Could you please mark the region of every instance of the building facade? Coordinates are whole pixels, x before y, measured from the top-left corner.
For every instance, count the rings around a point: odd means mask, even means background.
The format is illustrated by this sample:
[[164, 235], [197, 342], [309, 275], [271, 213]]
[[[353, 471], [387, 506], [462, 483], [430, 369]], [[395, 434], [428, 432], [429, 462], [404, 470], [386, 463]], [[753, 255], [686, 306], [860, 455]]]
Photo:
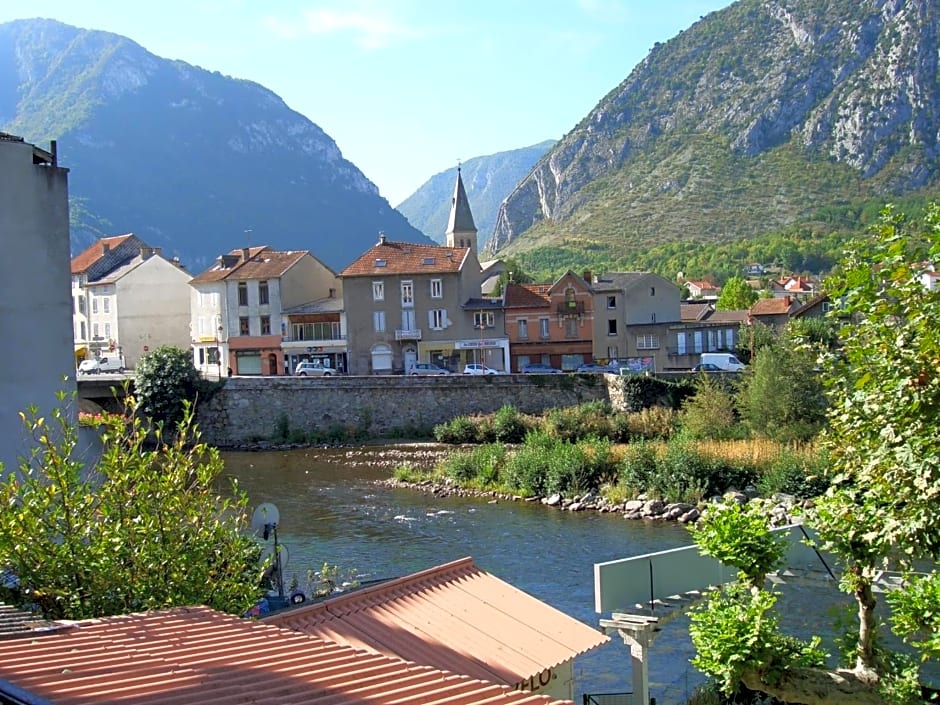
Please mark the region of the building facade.
[[159, 248], [152, 248], [133, 234], [101, 239], [71, 260], [73, 331], [76, 358], [96, 357], [108, 352], [122, 354], [127, 367], [134, 368], [142, 355], [161, 346], [189, 348], [190, 292], [188, 284], [190, 276], [177, 261], [164, 258]]
[[63, 406], [56, 393], [75, 391], [75, 368], [71, 335], [68, 272], [70, 258], [69, 239], [68, 170], [59, 166], [54, 142], [49, 151], [36, 147], [15, 136], [0, 133], [0, 231], [6, 251], [0, 267], [0, 277], [8, 294], [0, 299], [0, 315], [6, 343], [15, 354], [15, 362], [0, 367], [0, 461], [5, 475], [17, 466], [19, 458], [27, 455], [26, 434], [19, 414], [34, 405], [40, 415], [51, 418], [52, 409]]
[[[266, 246], [239, 248], [219, 257], [214, 265], [191, 280], [191, 323], [194, 363], [206, 376], [230, 374], [251, 375], [281, 375], [290, 373], [290, 347], [285, 355], [284, 342], [292, 343], [288, 311], [317, 300], [341, 297], [340, 283], [335, 273], [307, 251], [276, 251]], [[344, 352], [338, 350], [330, 361], [341, 360]]]

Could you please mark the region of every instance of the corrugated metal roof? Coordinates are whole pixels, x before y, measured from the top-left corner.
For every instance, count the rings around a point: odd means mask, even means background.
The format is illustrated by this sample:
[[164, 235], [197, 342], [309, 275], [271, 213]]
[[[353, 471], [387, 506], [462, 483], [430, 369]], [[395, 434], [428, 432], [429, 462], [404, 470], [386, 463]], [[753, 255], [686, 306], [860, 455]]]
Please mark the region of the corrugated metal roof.
[[0, 602], [0, 639], [23, 636], [25, 634], [33, 634], [57, 630], [63, 628], [60, 624], [42, 619], [34, 614], [22, 611]]
[[342, 643], [477, 678], [513, 685], [550, 668], [609, 641], [607, 636], [475, 566], [471, 557], [307, 606], [265, 617], [264, 621]]
[[[106, 703], [180, 705], [246, 704], [259, 705], [436, 705], [478, 705], [491, 704], [549, 705], [562, 702], [412, 663], [362, 651], [295, 632], [217, 612], [205, 607], [183, 608], [79, 622], [66, 632], [0, 641], [0, 679], [54, 705], [77, 705]], [[13, 690], [0, 681], [0, 700], [5, 689]]]

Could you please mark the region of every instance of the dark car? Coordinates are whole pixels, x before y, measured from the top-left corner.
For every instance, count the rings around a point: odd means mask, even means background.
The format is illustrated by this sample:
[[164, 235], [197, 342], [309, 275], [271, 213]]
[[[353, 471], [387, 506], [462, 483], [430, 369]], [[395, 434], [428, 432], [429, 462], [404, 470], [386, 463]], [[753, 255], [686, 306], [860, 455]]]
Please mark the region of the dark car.
[[550, 366], [550, 365], [542, 363], [530, 363], [523, 366], [520, 371], [524, 374], [562, 374], [562, 370]]
[[412, 376], [423, 375], [448, 375], [452, 373], [449, 370], [432, 363], [420, 362], [415, 362], [408, 370], [407, 374]]
[[702, 363], [694, 366], [692, 369], [693, 372], [721, 372], [722, 370], [718, 365], [711, 363]]

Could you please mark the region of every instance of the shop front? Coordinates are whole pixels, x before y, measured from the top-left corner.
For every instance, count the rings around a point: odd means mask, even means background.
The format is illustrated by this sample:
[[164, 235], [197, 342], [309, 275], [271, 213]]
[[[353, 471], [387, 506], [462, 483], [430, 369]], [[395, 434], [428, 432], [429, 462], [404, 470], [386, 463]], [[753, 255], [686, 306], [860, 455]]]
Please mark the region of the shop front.
[[479, 363], [496, 370], [510, 372], [509, 363], [510, 358], [509, 351], [509, 338], [494, 338], [492, 339], [467, 339], [455, 341], [454, 346], [456, 355], [458, 359], [458, 371], [462, 371], [464, 364]]

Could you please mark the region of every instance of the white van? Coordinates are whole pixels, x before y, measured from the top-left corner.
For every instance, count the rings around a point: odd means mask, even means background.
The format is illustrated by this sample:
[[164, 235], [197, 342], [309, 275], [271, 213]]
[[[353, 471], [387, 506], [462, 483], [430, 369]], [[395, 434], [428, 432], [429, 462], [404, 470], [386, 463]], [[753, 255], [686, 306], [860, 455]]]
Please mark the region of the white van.
[[722, 371], [740, 372], [746, 369], [746, 365], [740, 362], [734, 354], [728, 353], [702, 353], [700, 359], [700, 364], [703, 365], [709, 364], [714, 365]]
[[100, 357], [99, 359], [91, 358], [82, 361], [78, 369], [79, 374], [95, 374], [111, 372], [123, 373], [125, 370], [125, 364], [123, 356], [112, 354]]

